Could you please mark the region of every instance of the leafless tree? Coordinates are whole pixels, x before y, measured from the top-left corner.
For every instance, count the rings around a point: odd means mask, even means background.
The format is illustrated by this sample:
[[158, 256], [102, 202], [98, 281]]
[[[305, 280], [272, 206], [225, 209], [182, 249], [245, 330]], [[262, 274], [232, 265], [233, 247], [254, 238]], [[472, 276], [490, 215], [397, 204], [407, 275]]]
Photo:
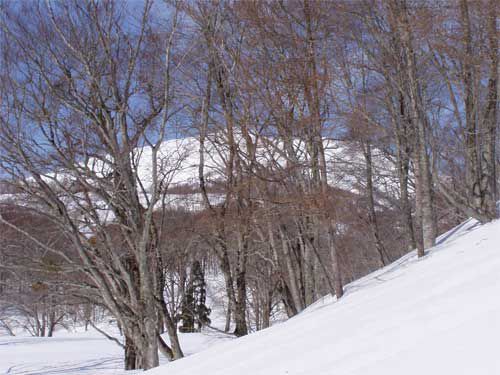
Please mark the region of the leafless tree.
[[[124, 331], [126, 344], [125, 368], [150, 368], [158, 365], [158, 347], [171, 359], [183, 357], [168, 309], [165, 304], [159, 272], [162, 268], [157, 246], [163, 227], [153, 219], [154, 210], [161, 209], [172, 169], [171, 161], [159, 150], [176, 112], [174, 72], [177, 66], [172, 59], [175, 34], [178, 26], [176, 6], [167, 10], [167, 19], [155, 18], [155, 5], [147, 0], [137, 9], [130, 9], [129, 4], [111, 1], [99, 2], [72, 1], [60, 3], [38, 2], [5, 9], [2, 25], [2, 45], [8, 46], [2, 58], [2, 110], [0, 140], [2, 169], [23, 192], [30, 204], [56, 223], [71, 241], [86, 274], [93, 282], [107, 308], [117, 319]], [[158, 323], [160, 316], [167, 322], [172, 346], [168, 346], [159, 336]], [[151, 166], [150, 174], [145, 178], [139, 175], [138, 166], [146, 160]], [[36, 17], [35, 22], [24, 17], [22, 8], [27, 6]], [[63, 252], [47, 247], [47, 251], [55, 252], [64, 258]], [[122, 239], [118, 243], [114, 239], [117, 235]]]

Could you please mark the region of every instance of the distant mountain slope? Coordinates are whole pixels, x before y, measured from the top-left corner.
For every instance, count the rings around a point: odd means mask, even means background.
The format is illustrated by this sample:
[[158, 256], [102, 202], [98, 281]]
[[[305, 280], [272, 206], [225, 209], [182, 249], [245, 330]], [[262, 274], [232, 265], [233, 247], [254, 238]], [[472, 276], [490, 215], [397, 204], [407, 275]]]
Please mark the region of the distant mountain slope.
[[[159, 150], [159, 169], [168, 176], [171, 184], [198, 184], [200, 152], [200, 144], [198, 139], [193, 137], [187, 137], [164, 141]], [[337, 188], [352, 190], [353, 186], [361, 182], [356, 180], [356, 175], [365, 175], [365, 160], [359, 144], [334, 140], [325, 138], [324, 142], [326, 161], [329, 172], [329, 183]], [[205, 160], [205, 176], [215, 179], [224, 174], [228, 150], [227, 146], [223, 146], [218, 139], [212, 139], [208, 137], [204, 146]], [[381, 150], [373, 149], [373, 168], [378, 171], [375, 185], [384, 190], [392, 190], [397, 189], [397, 172], [395, 163], [385, 155]], [[256, 155], [258, 162], [264, 165], [269, 165], [274, 161], [284, 166], [286, 162], [283, 156], [285, 154], [284, 147], [281, 141], [266, 138], [266, 142], [260, 141], [257, 146]], [[138, 161], [138, 177], [145, 186], [151, 185], [151, 147], [136, 148], [134, 154]], [[298, 140], [293, 144], [300, 163], [307, 159], [304, 143]], [[244, 151], [245, 147], [242, 143], [240, 152]]]
[[440, 238], [440, 243], [424, 258], [418, 261], [413, 253], [388, 266], [349, 285], [345, 297], [339, 301], [320, 301], [300, 315], [274, 327], [242, 338], [221, 344], [186, 358], [150, 371], [151, 375], [353, 375], [489, 374], [500, 374], [500, 358], [498, 351], [500, 338], [500, 221], [481, 226], [470, 220]]
[[[158, 151], [157, 165], [159, 177], [169, 189], [166, 198], [166, 205], [171, 208], [182, 208], [194, 211], [202, 210], [205, 204], [199, 190], [200, 141], [194, 136], [163, 141]], [[336, 188], [358, 194], [365, 187], [365, 160], [359, 144], [334, 140], [325, 138], [324, 143], [329, 184]], [[399, 198], [399, 187], [396, 166], [393, 160], [379, 149], [373, 148], [374, 189], [386, 197]], [[223, 180], [226, 170], [227, 148], [219, 140], [208, 137], [204, 147], [205, 166], [204, 174], [209, 186], [211, 182]], [[140, 199], [145, 201], [151, 190], [152, 182], [152, 151], [150, 146], [133, 149], [133, 163], [137, 173], [137, 181]], [[283, 145], [280, 141], [267, 138], [265, 142], [261, 141], [258, 145], [256, 154], [259, 162], [274, 168], [278, 165], [284, 166], [286, 162], [283, 156]], [[105, 156], [100, 159], [91, 158], [85, 164], [77, 165], [81, 177], [85, 175], [84, 171], [89, 170], [100, 178], [112, 175], [112, 160]], [[56, 172], [48, 171], [43, 177], [47, 183], [59, 182], [69, 186], [75, 182], [74, 171], [60, 170]], [[304, 163], [304, 171], [307, 167], [305, 145], [298, 139], [294, 144], [299, 163]], [[3, 192], [0, 188], [0, 201], [26, 201], [25, 195]], [[224, 195], [219, 192], [209, 192], [209, 199], [212, 204], [222, 203]], [[103, 219], [112, 220], [113, 216], [105, 208], [103, 203]], [[74, 186], [74, 194], [79, 193], [78, 187]], [[384, 200], [376, 197], [378, 203], [383, 204]], [[242, 153], [244, 145], [240, 145]]]

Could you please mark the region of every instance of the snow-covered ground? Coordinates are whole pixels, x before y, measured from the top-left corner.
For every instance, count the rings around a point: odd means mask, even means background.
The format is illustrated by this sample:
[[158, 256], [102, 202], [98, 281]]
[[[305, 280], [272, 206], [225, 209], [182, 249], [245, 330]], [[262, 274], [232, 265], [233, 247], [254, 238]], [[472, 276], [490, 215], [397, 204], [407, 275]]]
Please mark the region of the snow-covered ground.
[[[223, 334], [214, 333], [181, 335], [181, 340], [188, 357], [150, 371], [150, 375], [344, 375], [348, 374], [379, 375], [465, 374], [493, 375], [500, 374], [500, 358], [498, 351], [500, 338], [500, 220], [482, 227], [470, 220], [461, 226], [440, 237], [440, 244], [421, 260], [410, 254], [390, 265], [347, 286], [345, 297], [339, 301], [326, 298], [316, 303], [298, 316], [286, 322], [236, 340], [227, 340]], [[0, 374], [123, 374], [121, 348], [93, 331], [73, 333], [58, 332], [55, 338], [0, 337]]]
[[6, 336], [0, 337], [0, 374], [119, 374], [117, 370], [122, 368], [122, 351], [120, 347], [94, 331], [83, 333], [73, 333], [57, 332], [55, 337], [49, 338], [19, 337], [10, 337]]
[[[109, 340], [90, 327], [86, 333], [82, 328], [75, 332], [57, 331], [54, 338], [39, 338], [23, 335], [14, 337], [6, 336], [0, 336], [0, 374], [46, 375], [53, 374], [99, 375], [124, 374], [130, 375], [136, 372], [123, 372], [123, 351], [117, 344]], [[207, 330], [203, 333], [180, 334], [181, 344], [186, 355], [190, 355], [203, 350], [224, 341], [234, 340], [227, 335], [211, 330]], [[116, 337], [120, 338], [118, 331], [114, 327], [106, 325], [105, 330]], [[168, 362], [162, 358], [163, 363]]]

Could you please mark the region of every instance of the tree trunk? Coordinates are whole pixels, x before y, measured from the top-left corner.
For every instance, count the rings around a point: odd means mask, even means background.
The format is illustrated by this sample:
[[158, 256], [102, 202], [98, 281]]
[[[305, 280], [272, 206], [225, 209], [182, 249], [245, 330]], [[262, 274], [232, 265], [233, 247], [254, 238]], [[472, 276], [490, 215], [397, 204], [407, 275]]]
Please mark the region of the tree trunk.
[[371, 144], [368, 140], [363, 148], [365, 158], [366, 176], [366, 192], [368, 200], [368, 219], [375, 245], [375, 249], [379, 257], [379, 261], [381, 266], [385, 266], [389, 260], [387, 257], [383, 244], [380, 237], [376, 214], [374, 197], [373, 176], [372, 157]]
[[[399, 89], [398, 91], [399, 112], [397, 116], [395, 110], [392, 114], [394, 127], [396, 135], [397, 159], [399, 184], [401, 197], [400, 200], [401, 209], [403, 216], [403, 220], [406, 230], [409, 246], [411, 250], [417, 248], [417, 241], [415, 235], [413, 218], [408, 187], [409, 182], [410, 160], [411, 155], [410, 136], [410, 130], [411, 122], [407, 115], [407, 108], [404, 95]], [[391, 102], [388, 106], [392, 106]]]
[[295, 311], [299, 312], [304, 309], [304, 303], [302, 299], [298, 283], [298, 279], [296, 270], [293, 264], [293, 260], [290, 253], [289, 241], [287, 240], [285, 231], [281, 226], [279, 230], [284, 254], [284, 258], [287, 270], [288, 275], [287, 286], [293, 301]]
[[301, 233], [300, 236], [301, 247], [303, 251], [302, 255], [303, 271], [303, 276], [304, 296], [305, 306], [311, 305], [314, 301], [314, 259], [314, 251], [310, 240], [304, 237], [309, 236], [308, 231], [311, 229], [310, 224], [306, 222], [305, 227], [305, 233]]
[[474, 74], [472, 36], [467, 0], [461, 0], [460, 5], [460, 11], [463, 33], [462, 37], [465, 50], [465, 56], [462, 73], [464, 86], [465, 126], [466, 169], [466, 183], [469, 202], [475, 211], [481, 212], [482, 206], [482, 202], [480, 181], [480, 171], [478, 151], [478, 135], [476, 98], [474, 86]]
[[173, 361], [174, 359], [174, 354], [172, 350], [160, 335], [158, 335], [158, 346], [160, 351], [169, 361]]
[[[431, 176], [429, 158], [426, 147], [427, 141], [427, 128], [428, 124], [427, 117], [423, 103], [421, 89], [417, 74], [416, 61], [412, 38], [411, 28], [408, 17], [408, 11], [405, 4], [396, 10], [398, 13], [397, 18], [399, 25], [406, 61], [405, 69], [408, 82], [408, 91], [411, 119], [416, 131], [417, 138], [416, 156], [416, 163], [418, 163], [421, 192], [421, 202], [423, 245], [424, 249], [435, 246], [436, 233], [432, 195], [433, 186]], [[419, 252], [419, 256], [424, 255]]]
[[247, 248], [246, 239], [242, 238], [239, 240], [238, 251], [238, 266], [236, 272], [236, 300], [234, 306], [234, 322], [236, 325], [234, 333], [238, 337], [247, 335], [248, 331], [246, 315], [247, 299], [246, 274], [246, 258]]
[[125, 370], [134, 370], [140, 368], [140, 364], [138, 368], [137, 366], [138, 362], [140, 362], [138, 354], [135, 346], [133, 342], [129, 337], [130, 336], [125, 335], [125, 351], [124, 356], [125, 354], [124, 364]]
[[171, 346], [172, 358], [169, 360], [176, 360], [184, 357], [183, 351], [182, 351], [179, 340], [177, 332], [177, 327], [173, 320], [171, 319], [170, 315], [164, 316], [166, 329], [170, 340]]
[[156, 319], [152, 319], [152, 316], [146, 316], [144, 323], [144, 329], [143, 331], [144, 337], [142, 345], [140, 349], [141, 353], [142, 361], [142, 366], [141, 368], [145, 370], [153, 368], [159, 366], [158, 343], [158, 335], [157, 324]]
[[228, 303], [226, 311], [226, 315], [224, 332], [229, 332], [231, 324], [232, 306], [231, 299], [228, 299]]
[[335, 243], [335, 229], [334, 224], [330, 221], [328, 231], [328, 236], [330, 252], [332, 260], [332, 264], [333, 280], [335, 294], [338, 300], [343, 296], [344, 292], [343, 288], [342, 275], [341, 271], [339, 258], [338, 254], [338, 250]]
[[262, 327], [260, 328], [264, 329], [270, 327], [270, 321], [272, 306], [272, 297], [273, 293], [271, 288], [266, 294], [266, 298], [264, 300], [262, 312]]
[[489, 9], [488, 20], [488, 34], [490, 66], [490, 76], [488, 80], [488, 91], [482, 131], [484, 135], [484, 147], [481, 156], [481, 185], [483, 193], [482, 210], [490, 221], [497, 217], [496, 211], [497, 189], [496, 156], [496, 150], [498, 119], [498, 86], [498, 74], [499, 62], [498, 51], [497, 12], [498, 2], [495, 0], [490, 0], [488, 4]]

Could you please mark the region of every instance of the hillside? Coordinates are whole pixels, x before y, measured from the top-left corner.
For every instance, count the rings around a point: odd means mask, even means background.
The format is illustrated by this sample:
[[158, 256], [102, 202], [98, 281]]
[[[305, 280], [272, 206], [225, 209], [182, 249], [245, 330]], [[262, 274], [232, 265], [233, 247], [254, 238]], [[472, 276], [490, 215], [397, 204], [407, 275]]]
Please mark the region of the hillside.
[[[232, 339], [212, 331], [193, 334], [179, 334], [187, 358], [172, 363], [168, 363], [147, 373], [153, 375], [284, 375], [411, 374], [500, 374], [500, 359], [497, 354], [497, 345], [500, 334], [500, 278], [500, 252], [498, 248], [500, 237], [500, 220], [480, 227], [474, 220], [470, 220], [440, 237], [438, 246], [420, 261], [412, 253], [394, 263], [347, 286], [345, 298], [337, 302], [328, 297], [319, 301], [298, 316], [273, 327], [239, 339]], [[92, 375], [127, 374], [122, 369], [123, 353], [118, 346], [93, 330], [85, 333], [80, 329], [75, 332], [58, 331], [55, 338], [30, 337], [25, 334], [16, 337], [0, 336], [0, 373], [19, 374], [64, 374], [68, 373]], [[106, 330], [116, 334], [116, 328], [105, 326]]]
[[391, 265], [349, 285], [345, 297], [339, 301], [320, 301], [298, 316], [284, 323], [237, 340], [221, 344], [181, 360], [150, 371], [150, 375], [265, 375], [321, 375], [368, 374], [372, 375], [405, 374], [500, 374], [500, 358], [498, 354], [498, 342], [500, 335], [500, 253], [498, 245], [500, 238], [500, 220], [481, 227], [470, 220], [440, 238], [439, 244], [423, 260], [417, 260], [414, 254], [410, 254]]

